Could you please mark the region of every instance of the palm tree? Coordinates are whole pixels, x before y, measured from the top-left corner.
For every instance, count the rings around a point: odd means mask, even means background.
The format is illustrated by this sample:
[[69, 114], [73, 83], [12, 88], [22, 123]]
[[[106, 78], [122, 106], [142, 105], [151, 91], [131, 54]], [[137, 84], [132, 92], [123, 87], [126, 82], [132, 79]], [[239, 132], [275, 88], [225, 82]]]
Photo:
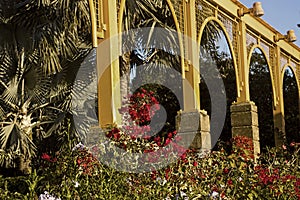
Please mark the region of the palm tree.
[[36, 151], [36, 145], [38, 141], [53, 134], [58, 132], [59, 128], [70, 111], [70, 103], [72, 90], [72, 86], [81, 63], [91, 48], [91, 31], [90, 15], [88, 1], [80, 0], [73, 1], [63, 0], [50, 1], [46, 0], [16, 0], [12, 1], [2, 1], [0, 4], [0, 59], [0, 145], [1, 151], [0, 156], [1, 166], [8, 167], [16, 167], [21, 171], [25, 173], [29, 173], [31, 160]]

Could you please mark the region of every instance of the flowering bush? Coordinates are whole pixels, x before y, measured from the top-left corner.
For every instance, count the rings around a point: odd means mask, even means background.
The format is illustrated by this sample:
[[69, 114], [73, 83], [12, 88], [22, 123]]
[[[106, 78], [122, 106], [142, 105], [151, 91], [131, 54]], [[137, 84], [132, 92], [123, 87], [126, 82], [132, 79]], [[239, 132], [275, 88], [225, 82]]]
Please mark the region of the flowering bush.
[[[250, 140], [244, 137], [238, 137], [233, 139], [233, 150], [230, 154], [224, 150], [216, 151], [206, 154], [201, 154], [192, 150], [187, 151], [176, 161], [164, 168], [145, 173], [128, 173], [117, 171], [95, 160], [91, 153], [93, 151], [100, 151], [101, 145], [89, 149], [79, 144], [77, 149], [68, 148], [55, 154], [55, 156], [47, 156], [43, 155], [39, 158], [42, 164], [36, 175], [28, 177], [18, 177], [15, 182], [10, 178], [0, 178], [0, 199], [21, 199], [26, 197], [32, 199], [36, 199], [47, 190], [52, 197], [64, 199], [134, 199], [138, 198], [143, 199], [162, 199], [162, 197], [170, 199], [196, 198], [201, 199], [300, 199], [300, 163], [299, 146], [294, 144], [280, 148], [276, 148], [270, 149], [265, 153], [260, 156], [256, 163], [251, 158], [245, 159], [242, 155], [247, 155], [247, 152], [241, 153], [242, 149], [234, 146], [234, 144], [243, 145], [251, 144]], [[20, 187], [20, 182], [29, 189], [16, 190], [12, 188]]]
[[155, 97], [154, 96], [154, 92], [145, 90], [144, 88], [140, 88], [140, 89], [136, 91], [133, 95], [130, 96], [129, 105], [129, 113], [133, 121], [138, 125], [143, 125], [149, 123], [154, 115], [156, 111], [160, 109], [159, 103]]
[[[300, 165], [299, 144], [284, 145], [280, 148], [269, 149], [255, 160], [253, 154], [253, 144], [251, 139], [241, 136], [234, 137], [231, 142], [232, 152], [225, 151], [225, 147], [220, 146], [219, 150], [206, 153], [200, 153], [191, 149], [187, 150], [178, 144], [180, 139], [176, 131], [167, 132], [162, 135], [149, 135], [151, 128], [148, 123], [159, 108], [153, 105], [159, 105], [151, 92], [140, 89], [140, 93], [134, 94], [139, 100], [130, 99], [129, 104], [125, 104], [120, 111], [128, 123], [124, 123], [121, 127], [112, 125], [98, 143], [91, 147], [87, 147], [80, 143], [74, 146], [72, 141], [67, 141], [61, 150], [56, 152], [44, 152], [36, 158], [37, 164], [35, 173], [25, 177], [0, 177], [0, 199], [96, 199], [300, 199]], [[142, 173], [130, 173], [124, 172], [127, 167], [139, 167], [130, 160], [125, 160], [126, 155], [136, 151], [144, 156], [136, 157], [137, 161], [145, 164], [152, 170]], [[117, 163], [119, 168], [124, 171], [118, 170], [110, 163]], [[162, 162], [168, 162], [167, 166], [159, 167]], [[121, 153], [114, 148], [122, 149]], [[142, 103], [143, 98], [147, 100]]]

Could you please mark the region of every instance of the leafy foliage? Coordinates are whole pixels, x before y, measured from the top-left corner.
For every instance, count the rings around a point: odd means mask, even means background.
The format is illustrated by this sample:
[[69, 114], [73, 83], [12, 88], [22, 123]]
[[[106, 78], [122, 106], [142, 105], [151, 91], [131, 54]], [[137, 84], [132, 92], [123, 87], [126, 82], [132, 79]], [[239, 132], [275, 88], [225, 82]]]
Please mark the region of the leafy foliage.
[[[0, 28], [1, 32], [0, 41], [0, 51], [1, 55], [0, 72], [0, 121], [1, 166], [19, 168], [21, 171], [28, 172], [31, 159], [39, 146], [42, 139], [48, 137], [64, 128], [63, 121], [69, 112], [72, 86], [76, 77], [76, 73], [81, 63], [91, 48], [91, 36], [90, 31], [91, 27], [89, 9], [87, 1], [78, 1], [58, 0], [54, 1], [42, 0], [33, 0], [21, 1], [3, 1], [0, 5]], [[27, 162], [22, 170], [22, 162]]]
[[140, 174], [128, 173], [117, 171], [98, 162], [94, 156], [95, 147], [90, 150], [80, 144], [74, 148], [66, 146], [59, 152], [39, 158], [41, 165], [40, 170], [27, 177], [9, 178], [0, 178], [0, 184], [1, 190], [0, 197], [4, 199], [11, 198], [26, 198], [36, 199], [47, 191], [51, 196], [63, 199], [134, 199], [138, 198], [145, 199], [159, 199], [163, 198], [176, 199], [192, 198], [205, 199], [259, 199], [263, 198], [270, 199], [298, 199], [300, 195], [299, 152], [299, 144], [293, 144], [293, 146], [270, 149], [260, 156], [256, 164], [253, 159], [253, 143], [246, 137], [237, 137], [232, 140], [233, 150], [228, 155], [225, 150], [211, 152], [205, 155], [190, 151], [186, 152], [179, 160], [162, 169]]
[[[253, 143], [251, 139], [241, 136], [236, 137], [231, 140], [232, 150], [228, 153], [221, 145], [219, 151], [205, 152], [200, 153], [193, 150], [187, 150], [180, 146], [180, 139], [175, 132], [168, 133], [166, 137], [154, 136], [149, 138], [145, 133], [150, 131], [146, 123], [138, 127], [139, 122], [149, 122], [149, 116], [156, 114], [147, 109], [158, 102], [150, 91], [140, 88], [134, 96], [137, 100], [131, 99], [119, 112], [130, 111], [125, 117], [132, 117], [131, 124], [135, 121], [136, 129], [129, 129], [126, 123], [124, 127], [111, 127], [105, 134], [106, 140], [99, 139], [93, 146], [87, 147], [82, 144], [74, 145], [69, 133], [70, 128], [61, 133], [65, 139], [63, 146], [59, 151], [40, 152], [36, 160], [34, 173], [27, 176], [11, 178], [0, 177], [1, 199], [18, 198], [37, 199], [38, 197], [51, 196], [52, 198], [69, 199], [157, 199], [165, 198], [170, 199], [182, 199], [186, 198], [197, 199], [259, 199], [263, 198], [272, 199], [276, 198], [283, 199], [296, 198], [300, 197], [299, 151], [300, 147], [299, 143], [293, 143], [289, 146], [284, 145], [279, 148], [268, 149], [255, 162], [254, 157]], [[142, 163], [151, 167], [151, 171], [140, 173], [131, 173], [123, 172], [126, 167], [135, 167], [137, 163], [126, 159], [126, 154], [139, 151], [141, 155], [147, 155], [136, 159], [143, 158]], [[160, 158], [166, 158], [161, 161], [169, 164], [161, 168], [156, 168], [161, 160]], [[124, 149], [121, 155], [114, 146]], [[174, 154], [177, 159], [167, 160]], [[116, 170], [117, 166], [123, 170]], [[97, 134], [103, 135], [103, 131]], [[118, 166], [111, 164], [116, 162]]]

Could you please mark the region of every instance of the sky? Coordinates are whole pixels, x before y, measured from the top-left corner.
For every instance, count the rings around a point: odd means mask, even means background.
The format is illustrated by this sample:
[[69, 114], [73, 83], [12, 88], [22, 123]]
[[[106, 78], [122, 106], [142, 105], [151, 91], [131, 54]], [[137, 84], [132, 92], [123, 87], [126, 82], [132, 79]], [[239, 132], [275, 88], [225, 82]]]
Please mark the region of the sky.
[[[297, 41], [294, 43], [300, 47], [300, 28], [297, 27], [297, 24], [300, 24], [300, 0], [259, 0], [262, 4], [262, 6], [265, 14], [261, 18], [281, 33], [285, 35], [288, 30], [292, 29], [294, 30], [297, 37]], [[250, 8], [255, 1], [256, 0], [240, 0], [241, 3]]]

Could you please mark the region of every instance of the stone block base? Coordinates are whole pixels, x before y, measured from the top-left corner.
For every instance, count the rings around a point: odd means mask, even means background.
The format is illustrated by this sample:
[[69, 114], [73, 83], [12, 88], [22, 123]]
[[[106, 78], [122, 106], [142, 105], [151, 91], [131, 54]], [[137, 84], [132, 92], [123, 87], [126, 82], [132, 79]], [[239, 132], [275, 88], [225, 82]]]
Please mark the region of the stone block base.
[[210, 122], [209, 117], [205, 111], [200, 111], [194, 110], [196, 111], [180, 111], [177, 116], [176, 121], [176, 128], [178, 132], [178, 136], [179, 134], [183, 139], [183, 143], [182, 145], [187, 148], [191, 148], [200, 150], [201, 149], [210, 150], [211, 148]]
[[252, 139], [253, 140], [254, 150], [254, 154], [257, 156], [260, 152], [259, 134], [258, 119], [257, 107], [255, 106], [254, 102], [246, 102], [242, 103], [237, 103], [232, 105], [231, 108], [231, 117], [232, 133], [233, 137], [238, 136], [245, 136]]

